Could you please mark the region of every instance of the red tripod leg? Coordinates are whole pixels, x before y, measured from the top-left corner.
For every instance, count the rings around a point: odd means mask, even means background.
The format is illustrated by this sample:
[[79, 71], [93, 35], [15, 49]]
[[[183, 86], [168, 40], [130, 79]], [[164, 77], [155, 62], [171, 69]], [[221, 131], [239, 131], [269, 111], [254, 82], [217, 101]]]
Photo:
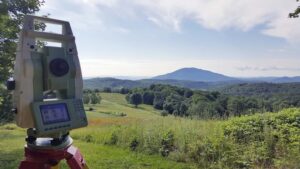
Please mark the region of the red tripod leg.
[[20, 163], [19, 169], [44, 169], [44, 164], [36, 163], [29, 161], [25, 161], [27, 160], [23, 161]]
[[31, 149], [27, 147], [25, 147], [25, 159], [22, 161], [21, 162], [19, 166], [19, 169], [51, 169], [51, 166], [53, 166], [59, 163], [59, 161], [63, 159], [64, 157], [64, 150], [58, 151], [48, 150], [39, 150]]
[[70, 169], [88, 169], [88, 167], [83, 157], [80, 152], [77, 148], [73, 146], [69, 146], [69, 147], [62, 149], [52, 150], [54, 149], [34, 149], [26, 147], [25, 148], [25, 158], [20, 164], [19, 169], [54, 169], [58, 167], [57, 165], [61, 160], [66, 159], [68, 165], [69, 165]]
[[19, 168], [20, 169], [51, 169], [51, 166], [46, 164], [44, 161], [35, 159], [26, 158], [25, 160], [21, 161]]
[[73, 147], [75, 146], [70, 146], [67, 150], [67, 154], [66, 159], [67, 163], [71, 169], [88, 169], [88, 168], [85, 161], [83, 157], [78, 149], [79, 148]]

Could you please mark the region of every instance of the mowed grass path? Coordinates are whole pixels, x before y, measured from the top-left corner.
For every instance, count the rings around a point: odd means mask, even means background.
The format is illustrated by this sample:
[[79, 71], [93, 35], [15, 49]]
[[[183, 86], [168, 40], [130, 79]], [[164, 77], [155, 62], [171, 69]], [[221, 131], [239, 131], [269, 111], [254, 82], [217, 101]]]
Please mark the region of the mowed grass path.
[[[74, 145], [79, 148], [86, 160], [90, 168], [91, 169], [136, 169], [149, 168], [158, 169], [167, 168], [182, 169], [195, 168], [194, 164], [182, 163], [176, 162], [167, 158], [164, 158], [158, 155], [149, 155], [131, 151], [127, 148], [115, 146], [111, 146], [100, 143], [77, 139], [81, 133], [97, 133], [100, 137], [99, 133], [103, 132], [105, 133], [117, 125], [137, 124], [151, 121], [161, 119], [158, 111], [154, 110], [151, 106], [143, 105], [136, 109], [132, 105], [128, 105], [125, 100], [123, 95], [102, 93], [101, 95], [102, 100], [100, 105], [85, 105], [86, 109], [93, 107], [95, 111], [87, 111], [89, 119], [89, 126], [85, 128], [72, 131], [71, 134], [74, 139]], [[23, 148], [26, 131], [17, 127], [12, 124], [0, 126], [0, 169], [12, 169], [17, 168], [19, 163], [23, 158]], [[118, 116], [118, 113], [126, 113], [125, 117]], [[68, 168], [63, 162], [62, 164], [62, 168]]]

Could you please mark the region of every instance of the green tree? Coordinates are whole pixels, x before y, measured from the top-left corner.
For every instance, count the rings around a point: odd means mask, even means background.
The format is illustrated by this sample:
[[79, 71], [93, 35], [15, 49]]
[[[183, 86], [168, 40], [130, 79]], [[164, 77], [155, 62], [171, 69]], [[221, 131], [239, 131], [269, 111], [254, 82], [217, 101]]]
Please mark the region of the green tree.
[[142, 96], [143, 102], [145, 104], [149, 105], [153, 105], [154, 95], [152, 92], [144, 92]]
[[84, 93], [83, 96], [83, 103], [85, 104], [89, 104], [91, 100], [90, 95], [89, 93]]
[[[298, 18], [300, 13], [300, 7], [298, 7], [294, 12], [289, 14], [289, 17], [292, 18]], [[299, 0], [295, 0], [298, 2], [299, 2]]]
[[138, 106], [138, 105], [142, 103], [142, 98], [141, 94], [137, 93], [134, 93], [130, 95], [130, 103], [135, 105], [136, 109]]
[[100, 93], [100, 90], [98, 89], [94, 89], [95, 94], [96, 93]]
[[157, 92], [154, 94], [153, 107], [156, 109], [162, 110], [163, 109], [163, 105], [165, 100], [165, 98], [161, 93]]
[[177, 116], [177, 115], [181, 115], [180, 110], [181, 102], [182, 102], [184, 98], [181, 96], [177, 94], [173, 94], [173, 93], [169, 95], [166, 99], [163, 105], [163, 109], [167, 111], [168, 111], [169, 114], [173, 114]]
[[11, 97], [9, 93], [5, 89], [4, 84], [7, 79], [11, 76], [13, 69], [13, 63], [15, 59], [15, 54], [18, 41], [18, 34], [20, 31], [22, 24], [22, 20], [25, 14], [33, 14], [38, 11], [40, 7], [44, 4], [44, 0], [1, 0], [0, 3], [0, 102], [0, 120], [8, 120], [13, 119], [12, 116], [14, 116], [10, 113], [11, 105]]
[[122, 87], [120, 90], [120, 93], [123, 94], [128, 94], [130, 90], [127, 88]]
[[189, 98], [193, 95], [193, 91], [188, 89], [186, 91], [185, 89], [184, 96], [184, 97]]
[[230, 113], [234, 116], [241, 116], [243, 113], [245, 109], [245, 106], [244, 99], [240, 97], [236, 98], [233, 98], [229, 99], [228, 104], [228, 108]]
[[93, 92], [92, 93], [90, 96], [90, 103], [93, 104], [100, 104], [101, 100], [101, 96], [97, 93]]
[[0, 93], [4, 95], [0, 96], [0, 123], [12, 121], [14, 118], [14, 114], [10, 112], [11, 108], [11, 96], [7, 90], [3, 87], [2, 88], [0, 84]]
[[215, 110], [213, 106], [210, 102], [202, 101], [199, 102], [195, 104], [193, 104], [189, 107], [189, 111], [188, 109], [190, 115], [203, 119], [207, 119], [213, 117], [213, 115], [215, 112]]
[[109, 87], [104, 87], [103, 90], [103, 92], [107, 93], [111, 93], [112, 91], [113, 90]]

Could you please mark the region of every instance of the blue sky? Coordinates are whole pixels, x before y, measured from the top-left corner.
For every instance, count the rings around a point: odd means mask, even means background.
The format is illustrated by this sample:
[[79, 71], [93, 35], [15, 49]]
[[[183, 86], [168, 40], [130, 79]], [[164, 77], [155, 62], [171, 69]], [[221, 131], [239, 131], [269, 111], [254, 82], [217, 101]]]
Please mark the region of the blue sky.
[[75, 35], [84, 77], [107, 76], [153, 76], [169, 72], [184, 67], [195, 67], [237, 77], [271, 76], [295, 76], [300, 75], [300, 47], [300, 19], [291, 19], [287, 18], [288, 13], [294, 10], [298, 4], [294, 1], [272, 0], [177, 0], [53, 0], [48, 0], [37, 15], [50, 13], [50, 17], [69, 21]]

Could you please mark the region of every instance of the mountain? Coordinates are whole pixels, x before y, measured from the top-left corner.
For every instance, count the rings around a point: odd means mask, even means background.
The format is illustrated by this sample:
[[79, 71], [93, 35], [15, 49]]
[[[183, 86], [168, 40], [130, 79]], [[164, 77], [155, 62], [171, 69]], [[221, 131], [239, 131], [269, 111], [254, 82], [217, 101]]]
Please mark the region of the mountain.
[[113, 88], [111, 89], [129, 88], [129, 89], [137, 87], [147, 87], [153, 84], [165, 84], [194, 89], [198, 89], [207, 90], [215, 89], [216, 90], [228, 86], [236, 84], [242, 84], [249, 83], [247, 84], [264, 83], [283, 83], [300, 82], [300, 76], [292, 77], [264, 77], [242, 78], [237, 78], [231, 77], [205, 70], [194, 68], [183, 68], [173, 72], [162, 75], [157, 76], [150, 79], [132, 80], [121, 79], [113, 78], [94, 78], [84, 79], [84, 88], [95, 89], [102, 89], [106, 87]]
[[152, 78], [153, 79], [157, 79], [164, 80], [168, 79], [179, 80], [193, 81], [210, 82], [232, 81], [234, 81], [238, 80], [238, 79], [220, 74], [205, 70], [196, 68], [183, 68], [173, 72], [162, 75], [157, 76]]

